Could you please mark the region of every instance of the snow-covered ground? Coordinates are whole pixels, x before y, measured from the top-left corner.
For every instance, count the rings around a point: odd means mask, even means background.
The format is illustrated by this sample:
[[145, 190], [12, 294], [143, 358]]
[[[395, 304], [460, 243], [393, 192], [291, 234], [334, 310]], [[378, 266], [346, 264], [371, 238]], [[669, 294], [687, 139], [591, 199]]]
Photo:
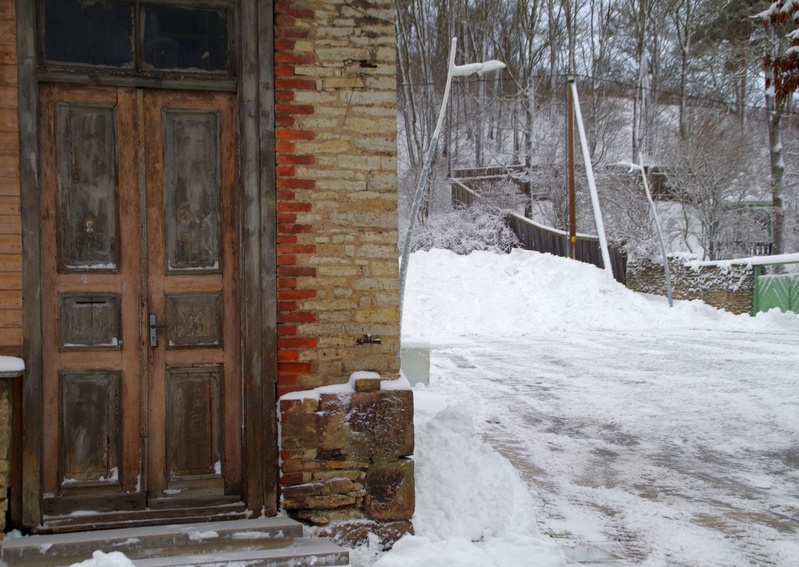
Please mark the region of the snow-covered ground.
[[[661, 567], [798, 566], [799, 557], [799, 315], [772, 312], [753, 317], [732, 315], [696, 302], [677, 302], [671, 310], [663, 299], [634, 294], [594, 267], [532, 252], [516, 251], [509, 255], [477, 253], [465, 257], [437, 250], [412, 255], [402, 340], [431, 346], [431, 384], [415, 388], [417, 510], [414, 519], [416, 535], [404, 538], [387, 554], [366, 546], [351, 553], [352, 567], [560, 567], [568, 564]], [[123, 556], [98, 554], [81, 567], [125, 567], [131, 564]]]
[[[593, 267], [537, 253], [516, 251], [509, 255], [477, 253], [464, 257], [438, 250], [413, 254], [410, 264], [403, 337], [410, 342], [426, 341], [431, 347], [431, 385], [417, 389], [417, 512], [414, 520], [417, 536], [404, 538], [374, 566], [562, 566], [564, 559], [553, 545], [560, 546], [570, 564], [680, 566], [799, 565], [799, 316], [774, 312], [753, 317], [732, 315], [696, 302], [679, 302], [670, 310], [664, 300], [632, 293]], [[353, 565], [369, 565], [375, 558], [362, 549], [353, 556]]]

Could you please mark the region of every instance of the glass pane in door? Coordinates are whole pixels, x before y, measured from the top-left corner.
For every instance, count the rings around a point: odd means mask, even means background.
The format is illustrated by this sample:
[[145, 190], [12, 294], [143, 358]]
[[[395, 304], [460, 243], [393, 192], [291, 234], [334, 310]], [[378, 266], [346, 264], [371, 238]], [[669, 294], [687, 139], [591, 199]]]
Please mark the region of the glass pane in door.
[[179, 69], [209, 71], [225, 71], [228, 67], [228, 13], [223, 10], [198, 9], [161, 5], [144, 4], [142, 8], [143, 14], [143, 34], [142, 51], [145, 66], [160, 70]]
[[44, 34], [44, 59], [49, 62], [68, 63], [126, 68], [134, 65], [133, 30], [134, 3], [91, 0], [45, 0], [43, 14]]

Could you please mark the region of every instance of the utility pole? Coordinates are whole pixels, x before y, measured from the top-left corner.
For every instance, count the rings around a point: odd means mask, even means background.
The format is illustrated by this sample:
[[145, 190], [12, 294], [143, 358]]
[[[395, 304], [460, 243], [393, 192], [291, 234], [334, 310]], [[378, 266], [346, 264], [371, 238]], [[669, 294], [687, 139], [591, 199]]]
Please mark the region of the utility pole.
[[567, 135], [568, 185], [569, 227], [568, 233], [569, 237], [568, 247], [569, 257], [576, 260], [576, 207], [575, 202], [576, 198], [575, 181], [574, 131], [574, 102], [570, 86], [575, 80], [570, 74], [567, 78]]

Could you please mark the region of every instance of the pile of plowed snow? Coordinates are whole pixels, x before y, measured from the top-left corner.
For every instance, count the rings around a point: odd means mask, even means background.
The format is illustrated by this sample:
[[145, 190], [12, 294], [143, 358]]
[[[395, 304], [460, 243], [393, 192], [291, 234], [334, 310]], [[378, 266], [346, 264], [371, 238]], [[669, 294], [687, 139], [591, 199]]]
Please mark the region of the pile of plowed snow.
[[503, 337], [536, 334], [545, 331], [556, 332], [573, 328], [594, 329], [644, 330], [648, 328], [681, 328], [716, 329], [721, 325], [727, 330], [754, 331], [773, 331], [799, 330], [799, 316], [773, 311], [753, 317], [733, 314], [713, 308], [700, 301], [677, 301], [671, 309], [665, 299], [633, 292], [610, 278], [606, 272], [591, 265], [536, 252], [515, 250], [508, 254], [477, 252], [463, 257], [442, 249], [414, 253], [410, 260], [403, 319], [403, 338], [461, 336]]

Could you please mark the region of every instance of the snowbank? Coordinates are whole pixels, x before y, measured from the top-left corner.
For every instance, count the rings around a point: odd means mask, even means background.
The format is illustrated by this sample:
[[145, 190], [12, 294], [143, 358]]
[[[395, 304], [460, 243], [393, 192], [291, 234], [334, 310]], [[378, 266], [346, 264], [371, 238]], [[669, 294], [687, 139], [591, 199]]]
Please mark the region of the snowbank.
[[375, 567], [525, 567], [532, 565], [542, 567], [559, 567], [565, 565], [564, 555], [551, 539], [539, 535], [533, 513], [535, 506], [530, 493], [511, 464], [480, 439], [473, 425], [471, 408], [461, 406], [463, 395], [449, 396], [418, 388], [414, 393], [416, 438], [416, 464], [417, 506], [413, 521], [417, 536], [403, 537], [391, 551], [375, 563]]
[[403, 319], [403, 340], [472, 336], [499, 337], [524, 336], [544, 330], [556, 333], [575, 328], [586, 329], [645, 330], [655, 328], [686, 329], [716, 329], [721, 325], [727, 330], [772, 332], [799, 331], [799, 316], [774, 311], [753, 317], [733, 314], [713, 308], [699, 301], [675, 302], [675, 308], [669, 308], [665, 300], [639, 294], [608, 278], [604, 272], [590, 265], [536, 252], [516, 250], [507, 255], [478, 252], [463, 257], [442, 249], [414, 253], [410, 261]]

